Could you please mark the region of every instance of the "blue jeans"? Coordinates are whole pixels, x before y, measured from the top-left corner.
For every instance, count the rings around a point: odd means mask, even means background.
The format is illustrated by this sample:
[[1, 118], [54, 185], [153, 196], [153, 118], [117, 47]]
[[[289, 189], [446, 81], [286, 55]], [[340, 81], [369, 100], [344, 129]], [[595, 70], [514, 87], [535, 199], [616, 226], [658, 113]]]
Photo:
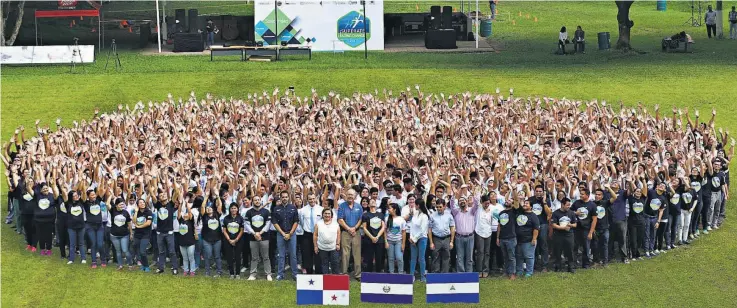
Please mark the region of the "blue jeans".
[[178, 257], [175, 250], [174, 234], [164, 233], [157, 233], [158, 259], [157, 263], [160, 270], [164, 270], [166, 261], [166, 255], [168, 252], [171, 261], [171, 265], [173, 270], [177, 270], [179, 266]]
[[[389, 267], [389, 273], [402, 273], [404, 268], [403, 259], [402, 243], [400, 239], [400, 241], [394, 242], [389, 241], [388, 255]], [[397, 263], [397, 272], [394, 271], [395, 265], [395, 259]]]
[[546, 224], [540, 224], [540, 228], [537, 240], [537, 245], [535, 246], [536, 256], [540, 255], [540, 261], [543, 263], [541, 264], [543, 269], [548, 267], [549, 261], [549, 254], [550, 256], [549, 249], [548, 241], [549, 235], [549, 226], [546, 222]]
[[419, 239], [416, 243], [411, 243], [411, 258], [409, 271], [410, 275], [414, 276], [414, 272], [416, 268], [416, 263], [419, 258], [420, 273], [421, 281], [425, 281], [426, 267], [425, 257], [428, 239], [424, 237]]
[[204, 241], [201, 233], [198, 233], [198, 239], [195, 245], [195, 249], [194, 253], [195, 259], [195, 264], [196, 268], [199, 268], [200, 266], [201, 259], [199, 258], [203, 255], [202, 250]]
[[217, 271], [217, 275], [222, 275], [221, 247], [221, 240], [214, 242], [202, 241], [205, 259], [205, 270], [208, 275], [210, 272], [210, 260], [214, 257]]
[[76, 254], [77, 249], [79, 248], [80, 256], [81, 260], [85, 260], [86, 258], [85, 232], [85, 228], [77, 229], [68, 228], [67, 230], [69, 235], [70, 245], [70, 250], [68, 260], [73, 262], [75, 260]]
[[595, 241], [595, 245], [591, 245], [596, 248], [596, 255], [599, 262], [608, 263], [609, 261], [609, 252], [610, 230], [606, 229], [607, 230], [599, 230], [595, 231], [596, 236]]
[[656, 235], [655, 225], [657, 221], [656, 215], [651, 217], [646, 217], [645, 221], [644, 244], [644, 248], [645, 252], [650, 252], [654, 251]]
[[527, 265], [524, 270], [526, 276], [530, 276], [533, 274], [535, 257], [535, 245], [534, 247], [531, 242], [524, 243], [518, 243], [517, 247], [516, 256], [516, 271], [519, 276], [523, 273], [523, 263]]
[[207, 32], [207, 36], [206, 41], [207, 47], [212, 47], [210, 46], [214, 45], [214, 32]]
[[502, 251], [505, 262], [506, 268], [506, 275], [512, 275], [515, 273], [516, 263], [516, 251], [517, 241], [515, 237], [510, 239], [500, 239], [500, 248]]
[[146, 251], [149, 244], [150, 239], [146, 237], [144, 238], [134, 238], [134, 250], [138, 252], [138, 256], [140, 261], [141, 261], [141, 266], [144, 268], [148, 268], [149, 266], [147, 255]]
[[455, 245], [457, 255], [456, 262], [457, 272], [473, 272], [472, 259], [473, 261], [474, 239], [474, 235], [464, 237], [456, 233], [455, 241], [454, 245]]
[[86, 224], [86, 234], [89, 238], [92, 245], [91, 249], [91, 253], [92, 263], [96, 263], [97, 259], [96, 253], [98, 252], [100, 253], [100, 257], [102, 264], [106, 264], [107, 260], [104, 248], [103, 249], [104, 230], [104, 226], [101, 224], [97, 226]]
[[277, 234], [277, 247], [279, 255], [278, 258], [278, 266], [277, 279], [284, 279], [285, 263], [286, 263], [287, 253], [289, 258], [291, 272], [295, 280], [298, 273], [297, 264], [296, 247], [297, 239], [296, 235], [292, 235], [288, 241], [284, 239], [284, 238], [281, 234]]
[[191, 245], [189, 246], [179, 246], [182, 257], [183, 268], [185, 273], [190, 272], [196, 272], [195, 259], [195, 255], [194, 253], [195, 249], [195, 245]]
[[111, 240], [114, 247], [117, 258], [117, 262], [119, 266], [123, 267], [123, 256], [128, 261], [128, 265], [131, 266], [133, 265], [133, 261], [131, 255], [129, 251], [129, 235], [121, 236], [117, 236], [111, 235]]

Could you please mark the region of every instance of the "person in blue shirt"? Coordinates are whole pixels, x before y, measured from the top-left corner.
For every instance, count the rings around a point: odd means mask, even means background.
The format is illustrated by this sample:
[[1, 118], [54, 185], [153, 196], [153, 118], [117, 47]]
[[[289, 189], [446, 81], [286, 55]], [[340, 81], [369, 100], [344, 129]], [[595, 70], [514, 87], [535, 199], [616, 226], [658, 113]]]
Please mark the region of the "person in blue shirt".
[[437, 273], [449, 273], [449, 268], [450, 253], [453, 248], [455, 233], [455, 221], [449, 210], [446, 210], [446, 205], [444, 199], [436, 199], [435, 210], [430, 214], [430, 236], [429, 241], [432, 252], [432, 272]]
[[295, 234], [299, 221], [298, 211], [296, 207], [290, 203], [289, 193], [285, 191], [281, 191], [277, 205], [274, 207], [272, 217], [274, 226], [277, 232], [278, 265], [277, 270], [277, 280], [282, 280], [285, 278], [284, 274], [287, 255], [288, 253], [292, 275], [295, 280], [298, 273], [297, 262], [297, 246], [296, 248], [297, 239]]
[[347, 274], [351, 256], [353, 257], [354, 267], [353, 274], [356, 280], [360, 280], [361, 274], [361, 236], [359, 230], [362, 220], [363, 210], [360, 204], [355, 201], [357, 192], [351, 188], [346, 194], [346, 201], [340, 205], [338, 212], [338, 222], [341, 228], [341, 235], [342, 273]]

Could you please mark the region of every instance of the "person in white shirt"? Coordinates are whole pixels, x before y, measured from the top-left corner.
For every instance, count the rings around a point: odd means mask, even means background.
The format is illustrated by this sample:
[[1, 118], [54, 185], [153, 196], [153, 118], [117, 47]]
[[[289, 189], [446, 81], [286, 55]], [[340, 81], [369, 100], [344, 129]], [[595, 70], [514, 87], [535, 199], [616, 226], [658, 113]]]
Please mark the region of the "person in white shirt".
[[712, 10], [712, 6], [710, 4], [707, 9], [707, 11], [704, 18], [706, 26], [708, 37], [709, 38], [713, 37], [712, 36], [712, 31], [714, 36], [716, 36], [716, 19], [717, 15], [715, 11]]
[[322, 210], [322, 219], [314, 225], [313, 242], [314, 250], [315, 254], [318, 254], [321, 261], [321, 272], [325, 274], [331, 273], [334, 274], [338, 274], [340, 270], [340, 244], [341, 238], [339, 224], [333, 220], [333, 210], [326, 208]]
[[476, 249], [475, 270], [479, 273], [479, 277], [488, 277], [489, 265], [489, 256], [490, 256], [493, 227], [492, 221], [493, 219], [493, 214], [489, 195], [483, 195], [481, 198], [481, 203], [482, 207], [476, 212], [475, 235], [475, 241], [474, 245]]
[[[404, 262], [403, 258], [405, 246], [407, 223], [403, 217], [399, 215], [400, 209], [398, 204], [392, 203], [387, 208], [389, 215], [386, 219], [385, 246], [388, 253], [389, 269], [389, 273], [402, 273], [404, 269]], [[395, 260], [397, 264], [396, 271], [395, 270]]]
[[313, 240], [314, 234], [314, 225], [322, 219], [321, 213], [323, 209], [317, 201], [316, 195], [314, 193], [310, 193], [307, 197], [307, 203], [299, 211], [299, 219], [304, 233], [300, 244], [302, 253], [302, 266], [307, 274], [321, 273], [320, 267], [321, 263], [314, 253], [314, 244]]
[[737, 14], [736, 7], [732, 5], [732, 9], [729, 13], [730, 35], [730, 39], [734, 40], [737, 39]]
[[410, 225], [410, 234], [409, 239], [411, 246], [411, 254], [409, 274], [414, 275], [416, 264], [419, 258], [420, 272], [420, 281], [425, 282], [426, 266], [425, 257], [428, 240], [428, 235], [429, 217], [427, 208], [423, 200], [415, 200], [416, 209], [410, 209], [410, 214], [411, 218]]
[[565, 26], [563, 26], [560, 31], [559, 36], [559, 43], [558, 41], [559, 50], [563, 53], [561, 54], [566, 54], [565, 47], [569, 42], [568, 37], [567, 31]]

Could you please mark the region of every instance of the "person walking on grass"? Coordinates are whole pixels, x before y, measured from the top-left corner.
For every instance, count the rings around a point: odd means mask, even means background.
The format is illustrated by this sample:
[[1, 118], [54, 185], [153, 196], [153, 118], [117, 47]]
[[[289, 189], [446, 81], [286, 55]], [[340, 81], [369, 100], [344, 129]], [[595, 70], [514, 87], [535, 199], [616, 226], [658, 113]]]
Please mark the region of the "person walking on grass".
[[712, 10], [712, 6], [710, 4], [707, 9], [707, 11], [704, 18], [706, 26], [708, 37], [709, 39], [712, 38], [712, 32], [715, 37], [716, 35], [716, 19], [717, 15], [715, 11]]
[[732, 10], [729, 13], [730, 33], [730, 39], [734, 40], [737, 39], [737, 11], [735, 10], [735, 6], [732, 6]]

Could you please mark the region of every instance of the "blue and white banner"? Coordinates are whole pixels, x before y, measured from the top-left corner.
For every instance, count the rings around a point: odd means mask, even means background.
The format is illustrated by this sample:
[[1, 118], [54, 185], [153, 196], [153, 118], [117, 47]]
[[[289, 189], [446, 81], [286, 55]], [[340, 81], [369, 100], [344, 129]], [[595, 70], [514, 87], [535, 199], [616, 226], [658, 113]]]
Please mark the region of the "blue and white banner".
[[413, 300], [413, 276], [405, 274], [368, 273], [367, 273], [362, 273], [361, 278], [361, 302], [397, 304], [412, 304]]
[[445, 273], [443, 274], [427, 274], [426, 295], [427, 293], [427, 303], [480, 303], [479, 288], [479, 280], [478, 273]]

